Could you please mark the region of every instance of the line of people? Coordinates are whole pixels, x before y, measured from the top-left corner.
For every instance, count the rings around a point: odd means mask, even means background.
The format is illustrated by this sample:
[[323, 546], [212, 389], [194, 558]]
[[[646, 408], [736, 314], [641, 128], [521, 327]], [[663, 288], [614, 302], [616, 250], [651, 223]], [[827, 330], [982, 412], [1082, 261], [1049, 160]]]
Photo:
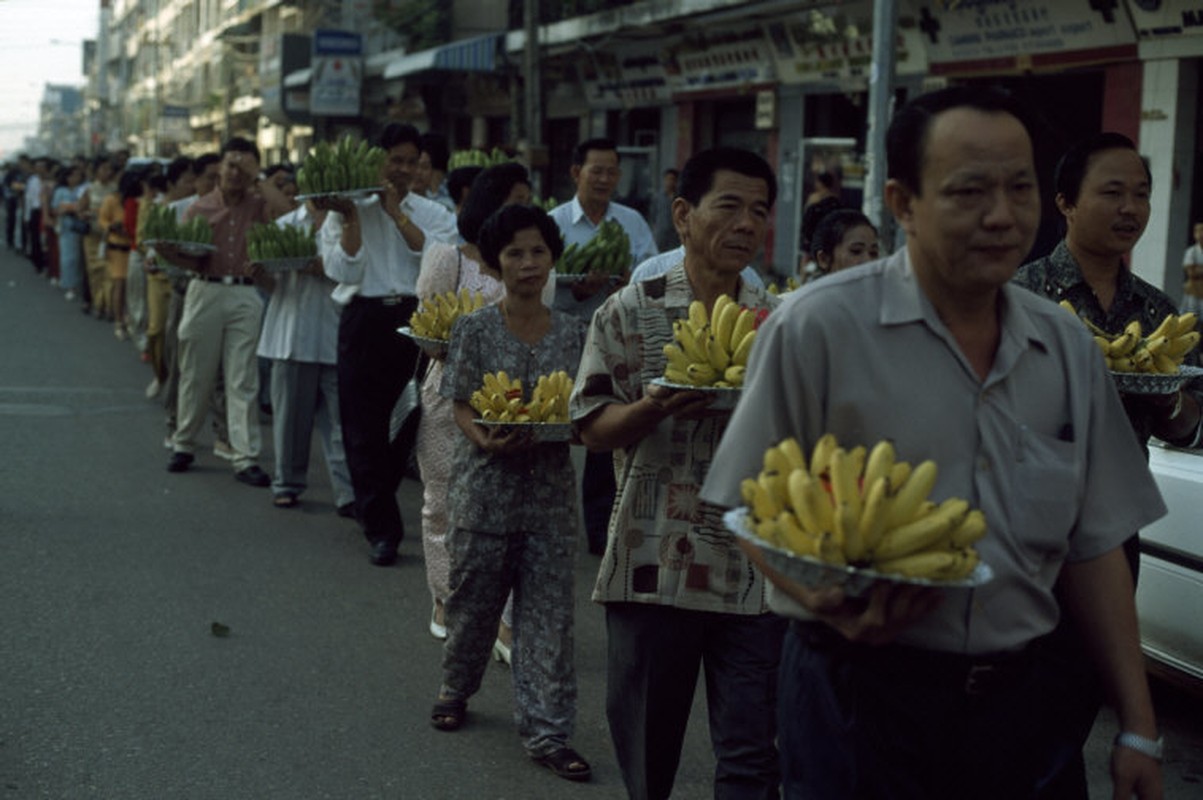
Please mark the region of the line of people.
[[[572, 565], [582, 519], [588, 549], [602, 557], [592, 596], [605, 609], [608, 722], [614, 750], [630, 798], [670, 797], [699, 673], [705, 676], [717, 798], [1080, 797], [1086, 793], [1081, 751], [1104, 693], [1114, 702], [1123, 731], [1111, 759], [1117, 796], [1160, 797], [1160, 742], [1140, 655], [1133, 600], [1135, 532], [1165, 512], [1140, 448], [1152, 434], [1179, 446], [1201, 446], [1203, 394], [1195, 385], [1165, 396], [1119, 397], [1084, 326], [1037, 294], [1070, 299], [1088, 318], [1115, 330], [1135, 315], [1149, 328], [1174, 308], [1163, 293], [1134, 277], [1124, 262], [1148, 220], [1149, 173], [1130, 140], [1104, 133], [1067, 152], [1053, 179], [1067, 238], [1050, 256], [1019, 269], [1034, 241], [1041, 205], [1026, 111], [999, 92], [953, 88], [918, 97], [899, 110], [888, 131], [887, 204], [907, 236], [904, 248], [878, 261], [876, 231], [861, 213], [834, 207], [808, 214], [806, 236], [819, 276], [785, 299], [770, 294], [751, 265], [764, 244], [778, 185], [770, 165], [753, 153], [723, 146], [696, 153], [681, 168], [668, 214], [681, 246], [662, 254], [646, 221], [611, 199], [622, 168], [613, 141], [588, 140], [573, 155], [574, 198], [548, 214], [530, 204], [530, 178], [517, 163], [457, 175], [417, 193], [414, 175], [446, 158], [411, 126], [389, 124], [376, 141], [387, 153], [378, 194], [289, 201], [288, 169], [263, 174], [254, 144], [235, 137], [222, 148], [213, 189], [177, 203], [182, 220], [204, 215], [214, 229], [214, 254], [197, 257], [165, 245], [145, 260], [185, 269], [175, 361], [180, 375], [168, 470], [187, 472], [220, 381], [236, 478], [271, 490], [277, 507], [294, 507], [305, 487], [309, 436], [319, 429], [339, 513], [356, 518], [378, 566], [394, 564], [405, 530], [395, 495], [413, 449], [423, 482], [422, 538], [434, 636], [443, 640], [443, 672], [429, 718], [440, 732], [460, 730], [492, 655], [511, 663], [517, 730], [531, 759], [566, 780], [588, 780], [592, 765], [571, 746], [576, 711]], [[991, 532], [979, 547], [995, 578], [971, 593], [879, 583], [865, 599], [791, 583], [723, 528], [722, 510], [740, 504], [739, 481], [758, 472], [765, 448], [790, 435], [809, 448], [824, 433], [864, 445], [888, 437], [912, 461], [933, 458], [942, 466], [935, 494], [968, 498], [987, 512]], [[695, 299], [710, 307], [723, 293], [768, 314], [753, 351], [742, 397], [734, 412], [712, 411], [707, 393], [657, 386], [674, 326]], [[478, 424], [469, 401], [485, 373], [504, 370], [530, 387], [538, 376], [562, 369], [576, 376], [571, 402], [575, 441], [588, 449], [579, 492], [569, 444]], [[553, 267], [566, 244], [587, 242], [607, 219], [620, 223], [631, 238], [633, 279], [557, 279]], [[488, 305], [455, 323], [446, 357], [427, 360], [413, 341], [398, 334], [423, 297], [463, 289], [484, 294]], [[271, 276], [250, 262], [245, 243], [251, 224], [316, 226], [319, 258], [304, 270]], [[259, 356], [269, 359], [276, 468], [272, 477], [258, 468]], [[136, 251], [137, 227], [112, 217], [105, 244]], [[398, 418], [406, 384], [419, 381], [422, 415]]]

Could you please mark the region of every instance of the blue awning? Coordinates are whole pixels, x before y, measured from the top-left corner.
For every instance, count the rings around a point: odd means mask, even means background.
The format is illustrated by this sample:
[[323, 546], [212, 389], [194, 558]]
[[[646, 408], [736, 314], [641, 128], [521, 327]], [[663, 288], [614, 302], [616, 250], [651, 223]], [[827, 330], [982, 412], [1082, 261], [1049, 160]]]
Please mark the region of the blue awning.
[[385, 79], [394, 79], [420, 72], [433, 70], [454, 71], [494, 71], [497, 65], [499, 46], [504, 34], [496, 33], [454, 42], [434, 48], [403, 56], [391, 62], [385, 67], [383, 75]]

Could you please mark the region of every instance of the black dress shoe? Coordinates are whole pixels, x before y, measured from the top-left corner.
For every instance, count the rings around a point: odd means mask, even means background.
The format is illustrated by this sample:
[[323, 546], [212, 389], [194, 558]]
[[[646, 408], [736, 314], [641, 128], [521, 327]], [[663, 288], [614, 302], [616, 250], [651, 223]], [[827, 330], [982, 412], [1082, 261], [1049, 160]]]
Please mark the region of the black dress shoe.
[[370, 559], [371, 563], [377, 566], [389, 566], [393, 564], [397, 561], [398, 554], [396, 545], [384, 540], [378, 540], [373, 544]]
[[336, 511], [337, 515], [344, 518], [353, 519], [355, 518], [355, 507], [354, 502], [349, 502], [338, 506]]
[[185, 472], [189, 469], [194, 460], [194, 454], [177, 451], [172, 453], [167, 466], [167, 471], [175, 473]]
[[271, 477], [257, 465], [252, 465], [235, 473], [235, 478], [239, 481], [255, 487], [266, 487], [271, 485]]

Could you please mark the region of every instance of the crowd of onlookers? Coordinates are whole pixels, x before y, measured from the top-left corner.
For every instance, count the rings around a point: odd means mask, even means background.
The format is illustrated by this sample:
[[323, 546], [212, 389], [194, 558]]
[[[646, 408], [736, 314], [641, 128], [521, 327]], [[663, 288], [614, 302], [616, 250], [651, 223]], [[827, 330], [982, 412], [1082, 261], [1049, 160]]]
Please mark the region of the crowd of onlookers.
[[[491, 657], [512, 664], [518, 733], [530, 758], [566, 780], [588, 780], [591, 764], [570, 746], [575, 716], [572, 562], [580, 531], [600, 563], [592, 598], [605, 607], [608, 724], [626, 789], [632, 798], [670, 797], [698, 676], [705, 675], [717, 797], [1084, 797], [1082, 748], [1105, 690], [1116, 700], [1122, 729], [1112, 762], [1118, 792], [1158, 797], [1160, 744], [1140, 660], [1133, 601], [1136, 530], [1165, 511], [1140, 451], [1151, 436], [1192, 448], [1203, 439], [1203, 393], [1192, 385], [1155, 395], [1118, 396], [1084, 325], [1038, 295], [1071, 300], [1081, 316], [1110, 331], [1138, 318], [1148, 331], [1175, 307], [1164, 293], [1132, 275], [1126, 260], [1149, 219], [1150, 173], [1132, 141], [1104, 133], [1069, 148], [1051, 179], [1067, 233], [1054, 251], [1025, 265], [1042, 212], [1030, 118], [1007, 94], [952, 88], [915, 98], [895, 115], [887, 136], [887, 205], [906, 235], [906, 245], [879, 261], [877, 231], [866, 216], [819, 191], [802, 218], [808, 288], [781, 299], [752, 265], [767, 235], [778, 180], [761, 156], [739, 148], [707, 148], [666, 174], [649, 219], [612, 199], [622, 170], [615, 142], [590, 138], [573, 152], [573, 197], [547, 212], [531, 202], [531, 177], [519, 163], [449, 171], [446, 141], [405, 125], [389, 124], [374, 141], [386, 152], [378, 192], [299, 198], [290, 164], [263, 165], [255, 144], [235, 136], [215, 155], [142, 166], [122, 156], [67, 163], [22, 160], [5, 175], [10, 237], [69, 299], [134, 341], [153, 372], [147, 396], [165, 396], [169, 472], [190, 471], [202, 426], [213, 417], [217, 455], [230, 459], [239, 482], [270, 488], [273, 506], [293, 509], [306, 491], [310, 440], [318, 432], [338, 513], [358, 521], [376, 566], [392, 565], [405, 532], [395, 493], [414, 453], [423, 483], [422, 539], [434, 637], [444, 640], [442, 680], [429, 716], [434, 729], [458, 731]], [[793, 435], [807, 451], [827, 432], [852, 446], [890, 439], [909, 460], [933, 459], [941, 466], [933, 497], [966, 497], [987, 513], [991, 534], [979, 544], [994, 580], [962, 593], [880, 581], [863, 598], [790, 580], [725, 528], [722, 509], [740, 504], [740, 480], [758, 474], [766, 447]], [[766, 316], [747, 367], [747, 384], [734, 412], [712, 409], [713, 394], [659, 384], [674, 326], [696, 300], [711, 309], [722, 294]], [[574, 376], [571, 434], [547, 439], [479, 421], [469, 402], [485, 374], [502, 370], [531, 388], [539, 376], [563, 370]], [[630, 277], [555, 275], [564, 247], [589, 243], [605, 221], [620, 224], [630, 239]], [[422, 300], [447, 291], [481, 293], [487, 305], [457, 322], [442, 352], [398, 334]], [[317, 258], [276, 272], [247, 257], [247, 233], [258, 223], [314, 229]], [[181, 222], [204, 217], [214, 232], [210, 253], [144, 240], [142, 228], [153, 203], [169, 204]], [[270, 474], [258, 466], [261, 415], [270, 414], [275, 460]], [[1188, 295], [1203, 284], [1203, 229], [1187, 260]], [[588, 448], [578, 484], [569, 444]]]

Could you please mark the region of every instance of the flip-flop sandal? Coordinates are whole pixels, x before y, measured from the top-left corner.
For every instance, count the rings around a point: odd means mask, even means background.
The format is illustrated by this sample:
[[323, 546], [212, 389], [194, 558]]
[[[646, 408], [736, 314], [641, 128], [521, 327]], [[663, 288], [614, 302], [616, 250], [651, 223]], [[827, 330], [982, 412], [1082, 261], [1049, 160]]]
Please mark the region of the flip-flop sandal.
[[534, 762], [547, 768], [559, 777], [572, 781], [588, 781], [591, 776], [591, 768], [587, 761], [578, 753], [570, 747], [562, 747], [547, 754], [533, 758]]
[[294, 494], [288, 493], [284, 493], [273, 496], [273, 505], [277, 508], [294, 508], [300, 504], [300, 499]]
[[431, 713], [431, 725], [436, 729], [448, 732], [458, 730], [463, 724], [466, 715], [467, 701], [461, 698], [445, 699], [440, 698], [434, 704]]

